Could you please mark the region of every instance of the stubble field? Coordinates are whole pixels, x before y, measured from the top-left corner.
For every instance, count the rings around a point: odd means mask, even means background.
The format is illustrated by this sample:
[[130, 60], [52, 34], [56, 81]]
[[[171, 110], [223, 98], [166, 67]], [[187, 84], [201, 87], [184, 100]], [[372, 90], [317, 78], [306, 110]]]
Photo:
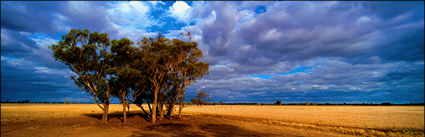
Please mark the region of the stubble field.
[[396, 136], [397, 132], [406, 133], [416, 132], [423, 135], [424, 129], [424, 106], [254, 106], [248, 105], [244, 106], [236, 105], [234, 106], [222, 105], [216, 106], [195, 106], [186, 108], [184, 112], [193, 113], [204, 113], [216, 115], [221, 115], [234, 116], [235, 119], [260, 122], [281, 125], [328, 131], [332, 131], [349, 134], [355, 134], [366, 135], [373, 134], [379, 136], [392, 135]]
[[130, 105], [130, 113], [128, 113], [128, 123], [124, 124], [121, 122], [122, 118], [122, 104], [113, 104], [110, 108], [109, 125], [100, 125], [101, 110], [94, 104], [1, 104], [1, 136], [115, 136], [424, 136], [424, 106], [241, 106], [237, 105], [196, 106], [188, 106], [183, 109], [183, 119], [174, 118], [170, 120], [166, 118], [154, 124], [150, 124], [148, 116], [142, 114], [141, 109], [134, 105]]

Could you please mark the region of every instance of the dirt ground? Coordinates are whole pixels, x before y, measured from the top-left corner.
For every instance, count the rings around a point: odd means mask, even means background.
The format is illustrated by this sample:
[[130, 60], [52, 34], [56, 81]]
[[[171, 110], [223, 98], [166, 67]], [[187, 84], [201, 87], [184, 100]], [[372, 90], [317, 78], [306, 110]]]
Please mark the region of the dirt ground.
[[[89, 137], [94, 136], [122, 136], [126, 137], [161, 136], [193, 136], [200, 137], [204, 136], [208, 137], [239, 136], [328, 136], [352, 136], [331, 132], [327, 132], [305, 129], [281, 126], [245, 121], [241, 121], [229, 119], [225, 116], [201, 115], [197, 114], [191, 115], [185, 115], [180, 119], [174, 116], [173, 120], [165, 118], [154, 124], [150, 123], [148, 117], [142, 113], [142, 111], [133, 109], [128, 115], [128, 119], [126, 124], [122, 123], [122, 114], [114, 110], [120, 107], [119, 105], [111, 107], [114, 112], [111, 112], [108, 125], [101, 125], [101, 113], [97, 113], [93, 111], [82, 113], [80, 108], [87, 108], [85, 106], [92, 108], [94, 104], [74, 104], [69, 105], [45, 104], [41, 105], [37, 104], [31, 105], [17, 105], [1, 104], [1, 137], [7, 137], [11, 136], [15, 137], [32, 136], [36, 137], [41, 136], [45, 137], [56, 136], [85, 136]], [[65, 111], [63, 113], [57, 110]], [[70, 115], [64, 115], [65, 112]], [[51, 112], [53, 110], [56, 112]]]

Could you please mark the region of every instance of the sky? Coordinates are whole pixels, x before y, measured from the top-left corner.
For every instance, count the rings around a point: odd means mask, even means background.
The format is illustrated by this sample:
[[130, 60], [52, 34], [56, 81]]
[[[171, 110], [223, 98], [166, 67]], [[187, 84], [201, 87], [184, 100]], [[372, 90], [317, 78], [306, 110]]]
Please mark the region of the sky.
[[207, 57], [203, 60], [210, 63], [209, 75], [189, 87], [185, 99], [189, 101], [201, 91], [209, 93], [212, 102], [220, 102], [273, 103], [277, 101], [284, 103], [314, 102], [321, 103], [380, 103], [384, 102], [399, 103], [424, 103], [424, 1], [402, 1], [392, 2], [376, 1], [356, 2], [340, 1], [301, 1], [297, 2], [283, 1], [239, 1], [235, 2], [209, 1], [129, 1], [111, 1], [107, 2], [89, 1], [1, 1], [1, 100], [40, 102], [60, 102], [64, 100], [79, 102], [93, 102], [91, 97], [76, 87], [70, 77], [75, 75], [68, 67], [51, 57], [52, 53], [47, 47], [60, 41], [61, 37], [73, 29], [86, 29], [109, 34], [111, 40], [127, 37], [136, 43], [144, 37], [153, 37], [160, 31], [169, 39], [180, 38], [179, 33], [192, 32], [192, 38]]

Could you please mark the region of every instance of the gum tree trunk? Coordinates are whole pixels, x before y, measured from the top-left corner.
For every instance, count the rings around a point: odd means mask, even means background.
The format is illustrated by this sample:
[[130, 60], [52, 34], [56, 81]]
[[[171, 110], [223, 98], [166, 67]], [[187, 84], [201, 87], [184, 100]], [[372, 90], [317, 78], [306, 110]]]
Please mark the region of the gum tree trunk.
[[171, 121], [172, 119], [172, 115], [175, 103], [175, 102], [171, 103], [170, 103], [167, 109], [168, 110], [167, 115], [167, 116]]
[[104, 108], [103, 112], [104, 110], [103, 114], [102, 119], [102, 124], [108, 124], [108, 115], [109, 107], [109, 103], [103, 103]]
[[152, 109], [151, 114], [152, 119], [152, 123], [155, 123], [156, 119], [157, 104], [157, 94], [159, 90], [159, 88], [157, 85], [154, 93], [154, 97]]
[[163, 118], [163, 103], [160, 103], [159, 106], [159, 120], [162, 120]]
[[[123, 123], [126, 123], [126, 107], [127, 107], [126, 103], [123, 103]], [[124, 101], [123, 100], [123, 102], [124, 102]]]
[[183, 97], [181, 97], [180, 102], [179, 115], [178, 117], [181, 118], [181, 113], [183, 105]]

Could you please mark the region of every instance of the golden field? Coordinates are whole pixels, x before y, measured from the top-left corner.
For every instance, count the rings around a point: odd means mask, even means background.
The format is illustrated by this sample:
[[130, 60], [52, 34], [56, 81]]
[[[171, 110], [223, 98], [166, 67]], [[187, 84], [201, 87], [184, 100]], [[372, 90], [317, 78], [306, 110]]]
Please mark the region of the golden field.
[[424, 106], [268, 106], [236, 105], [220, 105], [212, 106], [208, 105], [203, 107], [195, 106], [186, 107], [184, 112], [189, 114], [202, 113], [220, 115], [237, 116], [241, 120], [261, 121], [275, 124], [324, 130], [337, 130], [353, 134], [365, 134], [365, 129], [378, 135], [390, 134], [396, 130], [400, 132], [404, 131], [414, 131], [423, 133], [424, 129]]
[[[284, 106], [265, 106], [243, 105], [213, 105], [193, 106], [186, 106], [183, 110], [183, 114], [189, 117], [185, 120], [180, 120], [181, 123], [191, 125], [190, 131], [202, 133], [213, 134], [223, 130], [219, 127], [227, 125], [243, 129], [252, 134], [239, 134], [242, 135], [255, 135], [276, 136], [265, 133], [278, 133], [287, 134], [286, 136], [383, 136], [424, 136], [424, 106]], [[20, 131], [20, 129], [13, 129], [14, 125], [30, 124], [31, 121], [40, 122], [40, 127], [44, 124], [52, 123], [51, 128], [61, 128], [59, 135], [68, 134], [63, 128], [70, 127], [78, 127], [76, 125], [90, 129], [96, 121], [96, 118], [90, 117], [90, 115], [100, 115], [102, 112], [98, 105], [92, 104], [1, 104], [1, 113], [2, 131]], [[130, 124], [141, 127], [150, 125], [149, 122], [141, 118], [135, 119], [135, 114], [142, 113], [141, 109], [134, 105], [130, 105], [130, 111], [132, 116], [129, 116]], [[207, 130], [198, 130], [197, 126], [203, 126], [199, 123], [210, 124], [220, 124], [214, 132]], [[116, 115], [122, 113], [122, 104], [112, 104], [110, 107], [110, 113]], [[110, 121], [114, 125], [120, 124], [119, 118], [111, 118]], [[112, 127], [107, 131], [113, 131], [117, 133], [125, 132]], [[68, 120], [77, 122], [70, 125], [64, 125]], [[145, 128], [141, 128], [143, 132], [139, 133], [150, 133], [154, 131], [144, 131]], [[80, 135], [69, 131], [70, 136]], [[170, 133], [167, 135], [180, 134], [176, 130], [174, 133]], [[50, 133], [49, 128], [46, 128], [46, 133]], [[147, 111], [147, 105], [143, 105]], [[160, 134], [164, 134], [161, 132], [154, 132]], [[61, 121], [56, 123], [51, 121]]]
[[366, 127], [376, 129], [420, 129], [424, 129], [424, 106], [265, 106], [235, 105], [231, 106], [225, 105], [217, 105], [215, 106], [191, 106], [184, 109], [185, 112], [193, 112], [215, 114], [223, 115], [240, 116], [250, 118], [258, 118], [267, 119], [284, 122], [296, 122], [310, 124], [314, 124], [331, 125], [351, 127], [359, 127], [361, 128]]

